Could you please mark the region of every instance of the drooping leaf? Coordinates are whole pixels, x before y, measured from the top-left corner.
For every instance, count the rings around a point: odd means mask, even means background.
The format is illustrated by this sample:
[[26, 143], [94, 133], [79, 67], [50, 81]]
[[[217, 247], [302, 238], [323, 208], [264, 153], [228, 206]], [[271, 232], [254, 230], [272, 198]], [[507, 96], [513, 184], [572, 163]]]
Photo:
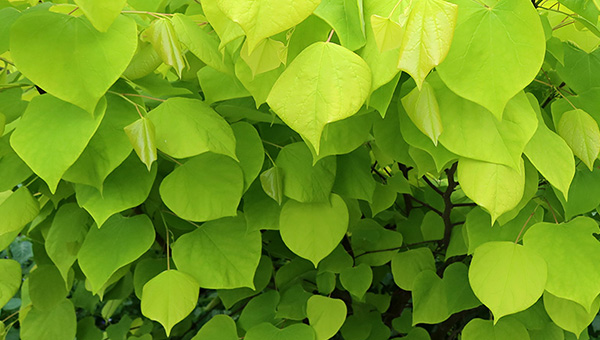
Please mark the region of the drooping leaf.
[[408, 115], [417, 128], [431, 139], [437, 147], [439, 135], [443, 132], [443, 128], [440, 115], [438, 103], [433, 89], [429, 83], [423, 82], [420, 89], [418, 88], [413, 89], [409, 94], [402, 98], [402, 104]]
[[177, 36], [172, 23], [169, 19], [164, 18], [160, 18], [151, 22], [151, 24], [142, 34], [142, 39], [152, 44], [157, 54], [160, 56], [164, 63], [173, 67], [181, 79], [183, 70], [187, 65], [182, 49], [181, 44]]
[[217, 289], [229, 289], [243, 287], [254, 288], [253, 277], [260, 260], [261, 250], [261, 236], [258, 230], [247, 232], [245, 219], [242, 215], [236, 217], [230, 217], [208, 222], [202, 225], [198, 229], [179, 238], [172, 247], [173, 251], [173, 259], [179, 270], [193, 276], [202, 288]]
[[182, 272], [175, 270], [167, 270], [152, 279], [144, 285], [141, 303], [141, 310], [143, 315], [162, 324], [168, 337], [170, 335], [172, 328], [190, 314], [196, 306], [199, 294], [200, 287], [194, 278]]
[[282, 204], [283, 200], [283, 171], [278, 167], [275, 166], [263, 172], [260, 176], [261, 187], [266, 194], [274, 200], [280, 205]]
[[235, 323], [229, 316], [220, 314], [222, 315], [216, 315], [210, 319], [207, 323], [203, 325], [196, 335], [192, 340], [238, 340], [237, 332]]
[[72, 301], [65, 299], [49, 310], [40, 310], [34, 307], [29, 311], [21, 322], [20, 335], [22, 340], [57, 339], [71, 339], [75, 338], [77, 325], [75, 310]]
[[152, 121], [146, 117], [142, 117], [124, 128], [124, 130], [128, 137], [132, 146], [139, 158], [146, 166], [149, 172], [151, 171], [152, 163], [157, 160], [156, 134], [154, 125]]
[[329, 339], [335, 335], [341, 327], [346, 318], [347, 310], [345, 303], [339, 299], [334, 299], [318, 295], [314, 295], [307, 301], [307, 313], [310, 324], [315, 331], [316, 335], [316, 340], [325, 340]]
[[[549, 271], [543, 258], [530, 249], [513, 242], [488, 242], [478, 247], [473, 254], [473, 260], [469, 269], [469, 281], [476, 296], [493, 312], [495, 322], [504, 316], [525, 310], [535, 303], [543, 294]], [[492, 267], [488, 264], [492, 262], [496, 264]]]
[[525, 234], [523, 238], [524, 246], [538, 253], [548, 263], [548, 279], [545, 290], [557, 297], [570, 300], [578, 303], [589, 311], [593, 302], [600, 292], [600, 261], [600, 245], [593, 234], [598, 233], [598, 224], [593, 220], [587, 217], [578, 217], [569, 222], [560, 224], [548, 223], [539, 223], [531, 227]]
[[21, 187], [14, 192], [8, 191], [0, 192], [0, 219], [2, 222], [0, 225], [0, 236], [3, 236], [7, 234], [20, 232], [23, 227], [34, 219], [40, 213], [40, 207], [38, 202], [34, 198], [26, 187]]
[[321, 133], [326, 124], [350, 117], [358, 111], [367, 97], [371, 84], [371, 75], [368, 65], [358, 56], [347, 49], [336, 44], [320, 42], [311, 45], [300, 53], [278, 79], [268, 97], [267, 102], [283, 121], [312, 144], [319, 155]]
[[228, 123], [204, 102], [195, 99], [179, 98], [171, 98], [164, 102], [156, 108], [150, 111], [147, 117], [154, 124], [156, 145], [158, 149], [175, 158], [188, 158], [208, 151], [229, 156], [236, 159], [235, 137]]
[[391, 50], [399, 48], [402, 43], [402, 41], [404, 30], [402, 25], [394, 21], [388, 17], [384, 17], [374, 14], [370, 17], [370, 21], [377, 46], [381, 53]]
[[217, 0], [216, 2], [220, 10], [230, 19], [240, 25], [246, 34], [249, 46], [249, 53], [253, 52], [256, 46], [264, 39], [297, 25], [305, 19], [316, 9], [320, 2], [320, 0], [242, 0]]
[[244, 177], [241, 169], [236, 161], [226, 156], [210, 153], [205, 153], [192, 158], [169, 174], [162, 182], [160, 186], [160, 194], [166, 206], [182, 218], [194, 221], [207, 221], [229, 216], [235, 216], [242, 194], [244, 183]]
[[593, 303], [590, 309], [588, 310], [579, 304], [573, 301], [557, 297], [546, 291], [543, 295], [544, 306], [550, 317], [555, 324], [579, 337], [582, 331], [586, 329], [588, 325], [590, 325], [600, 309], [600, 299], [596, 298]]
[[257, 131], [251, 124], [244, 122], [237, 122], [231, 126], [236, 142], [236, 153], [239, 163], [244, 175], [244, 192], [247, 190], [259, 174], [263, 167], [265, 153], [260, 135]]
[[10, 44], [11, 55], [19, 70], [29, 79], [49, 93], [63, 100], [78, 106], [88, 112], [93, 113], [99, 100], [124, 71], [135, 53], [137, 42], [137, 29], [134, 21], [124, 16], [118, 16], [109, 30], [104, 33], [98, 31], [83, 17], [77, 17], [45, 11], [31, 11], [22, 16], [12, 25]]
[[525, 184], [525, 172], [522, 160], [519, 172], [505, 165], [483, 162], [464, 158], [459, 161], [457, 173], [459, 182], [464, 193], [476, 203], [486, 209], [490, 214], [492, 218], [492, 225], [500, 215], [511, 210], [517, 206], [523, 195]]
[[303, 203], [292, 200], [288, 200], [284, 205], [281, 212], [280, 221], [280, 230], [281, 236], [288, 248], [298, 255], [311, 261], [316, 267], [320, 261], [332, 252], [341, 240], [346, 232], [348, 227], [348, 212], [347, 207], [342, 198], [335, 194], [331, 194], [329, 201], [322, 203]]
[[538, 73], [544, 59], [545, 49], [545, 38], [539, 16], [532, 4], [518, 0], [502, 0], [484, 3], [467, 0], [452, 0], [460, 8], [453, 41], [445, 61], [436, 68], [441, 78], [451, 90], [460, 96], [479, 104], [490, 110], [499, 121], [503, 117], [504, 109], [509, 100], [513, 97], [534, 79]]
[[27, 108], [16, 129], [11, 136], [10, 143], [15, 151], [36, 174], [46, 182], [51, 192], [55, 191], [62, 176], [81, 154], [98, 128], [103, 118], [106, 107], [106, 100], [101, 100], [96, 109], [94, 117], [77, 106], [68, 103], [47, 94], [33, 99]]
[[600, 205], [600, 197], [595, 194], [600, 191], [600, 170], [595, 168], [594, 171], [590, 171], [586, 168], [582, 168], [580, 169], [576, 169], [575, 174], [568, 193], [568, 200], [564, 199], [563, 195], [555, 191], [558, 200], [564, 209], [566, 219], [569, 220], [577, 215], [586, 213], [591, 211]]
[[39, 310], [44, 311], [50, 310], [63, 301], [69, 292], [68, 288], [59, 271], [54, 265], [48, 264], [39, 266], [29, 274], [28, 285], [29, 296], [34, 307]]
[[595, 120], [586, 112], [580, 109], [574, 109], [563, 113], [557, 127], [557, 132], [567, 143], [575, 155], [579, 157], [588, 167], [592, 171], [594, 162], [600, 152], [600, 130]]
[[20, 264], [16, 261], [11, 259], [0, 259], [0, 270], [3, 274], [0, 280], [0, 308], [3, 308], [6, 304], [18, 291], [21, 285], [21, 268]]
[[350, 50], [355, 51], [362, 47], [366, 42], [364, 27], [363, 10], [362, 1], [352, 0], [322, 0], [320, 5], [315, 9], [314, 14], [318, 16], [330, 25], [335, 31], [342, 45]]
[[138, 215], [128, 218], [123, 217], [117, 214], [108, 219], [100, 230], [96, 226], [91, 227], [78, 253], [78, 263], [90, 284], [94, 294], [99, 291], [114, 273], [120, 268], [134, 261], [147, 251], [154, 241], [155, 237], [154, 227], [147, 215]]
[[254, 78], [255, 76], [278, 68], [281, 64], [286, 62], [287, 56], [287, 48], [285, 44], [277, 40], [268, 38], [258, 43], [251, 54], [249, 51], [247, 40], [240, 52], [240, 56], [251, 70]]
[[240, 25], [228, 18], [224, 12], [220, 9], [218, 0], [208, 0], [201, 3], [202, 8], [206, 17], [217, 34], [221, 41], [218, 47], [220, 51], [223, 50], [227, 44], [239, 38], [244, 36], [244, 31]]
[[110, 27], [120, 14], [127, 1], [125, 0], [112, 0], [97, 2], [99, 1], [87, 0], [74, 0], [75, 4], [81, 9], [92, 24], [99, 32], [107, 32]]

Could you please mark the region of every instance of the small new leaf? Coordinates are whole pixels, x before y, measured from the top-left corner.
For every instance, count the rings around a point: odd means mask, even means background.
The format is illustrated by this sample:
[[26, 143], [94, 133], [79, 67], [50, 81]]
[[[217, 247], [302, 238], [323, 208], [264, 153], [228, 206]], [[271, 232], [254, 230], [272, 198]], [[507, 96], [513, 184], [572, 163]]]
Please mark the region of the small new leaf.
[[558, 124], [557, 129], [558, 134], [565, 140], [575, 155], [579, 157], [592, 172], [594, 162], [600, 152], [600, 130], [595, 120], [586, 112], [580, 109], [564, 112]]
[[155, 139], [155, 127], [151, 120], [145, 117], [144, 117], [137, 120], [124, 128], [125, 131], [136, 153], [140, 159], [146, 166], [149, 172], [153, 162], [157, 160], [157, 153]]

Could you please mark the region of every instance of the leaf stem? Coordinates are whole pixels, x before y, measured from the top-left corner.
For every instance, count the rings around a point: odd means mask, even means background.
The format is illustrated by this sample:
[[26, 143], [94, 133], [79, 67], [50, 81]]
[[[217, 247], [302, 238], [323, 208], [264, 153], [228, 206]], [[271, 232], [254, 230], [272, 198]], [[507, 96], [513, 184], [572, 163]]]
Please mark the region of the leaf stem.
[[39, 176], [36, 175], [35, 177], [26, 184], [23, 186], [28, 187], [30, 186], [28, 185], [30, 185], [38, 179], [39, 179]]
[[336, 31], [332, 29], [329, 34], [328, 39], [327, 37], [326, 43], [329, 43], [332, 38], [333, 34], [333, 33]]
[[136, 103], [124, 95], [123, 94], [112, 91], [108, 91], [106, 92], [111, 93], [120, 97], [128, 102], [133, 105], [136, 109], [140, 117], [141, 118], [143, 119], [144, 117], [139, 109], [139, 107], [141, 107], [143, 108], [140, 104]]
[[154, 12], [146, 11], [126, 10], [125, 11], [121, 11], [121, 13], [126, 14], [143, 14], [150, 15], [157, 18], [162, 18], [172, 16], [175, 14], [163, 13]]
[[161, 216], [163, 223], [165, 227], [166, 233], [166, 247], [167, 265], [167, 270], [170, 270], [170, 231], [167, 225], [164, 215], [162, 211], [160, 211]]
[[2, 323], [5, 323], [7, 320], [16, 315], [20, 312], [18, 311], [17, 311], [13, 313], [8, 316], [2, 320]]
[[76, 7], [71, 11], [67, 14], [70, 15], [79, 9], [78, 5], [77, 7]]
[[180, 166], [184, 165], [183, 164], [174, 158], [168, 155], [162, 151], [157, 149], [158, 152], [163, 156], [169, 160], [175, 163]]
[[559, 224], [555, 213], [554, 210], [551, 205], [545, 197], [541, 197], [548, 206], [554, 219], [556, 224]]
[[398, 1], [391, 11], [387, 18], [390, 19], [393, 14], [402, 2], [404, 0], [399, 0], [401, 1]]
[[157, 101], [163, 102], [167, 101], [165, 99], [161, 99], [161, 98], [154, 97], [138, 94], [124, 93], [120, 93], [124, 96], [126, 96], [139, 97], [144, 98]]
[[282, 149], [283, 149], [283, 146], [267, 141], [263, 139], [262, 142], [269, 145]]
[[514, 243], [517, 244], [521, 236], [527, 225], [531, 219], [534, 215], [540, 205], [538, 204], [529, 216], [525, 222], [518, 235], [517, 236], [516, 241], [515, 239]]

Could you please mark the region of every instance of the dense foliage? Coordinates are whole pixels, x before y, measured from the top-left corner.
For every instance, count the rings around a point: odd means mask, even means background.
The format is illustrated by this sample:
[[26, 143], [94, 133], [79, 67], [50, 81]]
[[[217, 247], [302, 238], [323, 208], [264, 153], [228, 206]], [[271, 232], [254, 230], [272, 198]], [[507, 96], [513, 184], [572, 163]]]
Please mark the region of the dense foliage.
[[172, 339], [217, 340], [381, 340], [404, 337], [408, 339], [588, 339], [600, 335], [600, 256], [599, 230], [600, 172], [597, 160], [600, 152], [600, 2], [596, 0], [127, 0], [0, 0], [0, 338], [32, 340]]

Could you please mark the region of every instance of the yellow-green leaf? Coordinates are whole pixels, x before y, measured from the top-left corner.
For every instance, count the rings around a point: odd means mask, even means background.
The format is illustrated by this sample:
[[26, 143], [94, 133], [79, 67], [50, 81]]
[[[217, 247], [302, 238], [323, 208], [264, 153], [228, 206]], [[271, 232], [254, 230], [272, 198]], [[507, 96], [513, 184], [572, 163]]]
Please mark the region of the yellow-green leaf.
[[580, 109], [564, 112], [558, 124], [557, 129], [558, 134], [565, 140], [575, 155], [581, 159], [588, 167], [591, 172], [595, 160], [598, 156], [600, 152], [600, 130], [596, 121], [586, 112]]
[[100, 1], [94, 0], [74, 0], [75, 4], [79, 7], [97, 30], [101, 32], [106, 32], [118, 16], [125, 5], [127, 1], [125, 0], [104, 0]]
[[418, 87], [414, 88], [409, 94], [402, 98], [401, 102], [408, 115], [417, 128], [431, 139], [436, 146], [437, 144], [439, 135], [443, 132], [443, 130], [438, 103], [432, 86], [428, 83], [424, 82], [420, 90]]
[[159, 56], [160, 56], [164, 63], [173, 67], [174, 67], [180, 78], [184, 68], [186, 67], [187, 63], [183, 56], [181, 44], [175, 32], [173, 25], [169, 19], [160, 18], [156, 20], [143, 32], [142, 37], [145, 41], [150, 42]]
[[241, 58], [245, 61], [252, 71], [253, 76], [273, 70], [279, 67], [280, 64], [286, 61], [287, 57], [287, 47], [282, 42], [272, 39], [265, 39], [259, 43], [250, 54], [248, 47], [248, 42], [246, 41], [242, 47], [240, 54]]
[[155, 140], [155, 127], [151, 120], [145, 117], [144, 117], [137, 120], [124, 128], [124, 129], [132, 144], [137, 155], [147, 167], [150, 172], [152, 164], [157, 158], [157, 154]]
[[394, 49], [399, 48], [402, 42], [402, 37], [404, 31], [400, 23], [395, 22], [388, 17], [383, 17], [375, 14], [371, 16], [371, 24], [374, 37], [380, 52], [383, 52]]

